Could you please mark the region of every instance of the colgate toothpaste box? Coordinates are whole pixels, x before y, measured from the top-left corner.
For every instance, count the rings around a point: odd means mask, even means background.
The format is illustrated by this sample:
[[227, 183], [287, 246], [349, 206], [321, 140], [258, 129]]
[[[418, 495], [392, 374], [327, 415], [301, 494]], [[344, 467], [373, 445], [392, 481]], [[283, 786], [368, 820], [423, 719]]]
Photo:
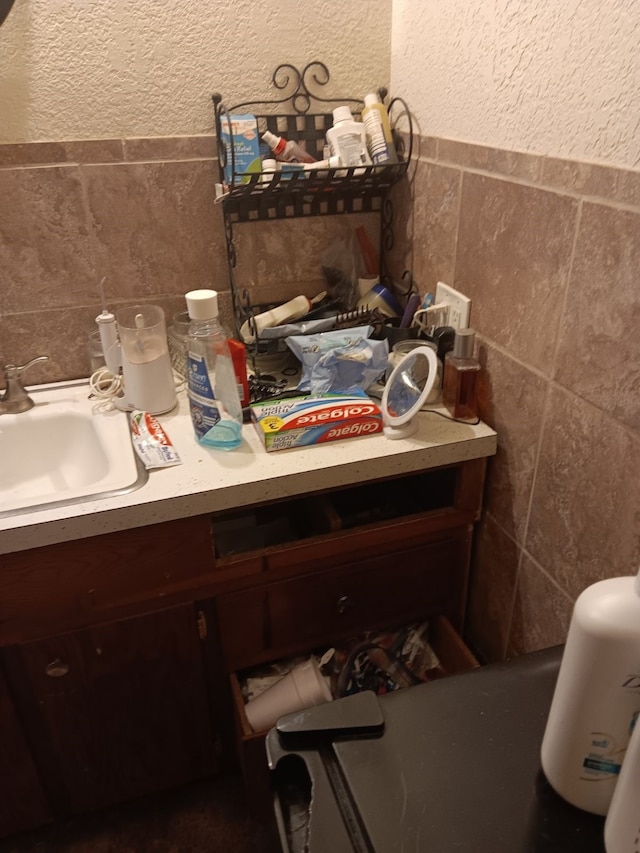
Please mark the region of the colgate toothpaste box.
[[347, 395], [327, 394], [251, 404], [252, 420], [268, 452], [296, 447], [301, 447], [344, 439], [370, 435], [381, 432], [383, 428], [382, 415], [380, 407], [363, 392], [355, 392]]

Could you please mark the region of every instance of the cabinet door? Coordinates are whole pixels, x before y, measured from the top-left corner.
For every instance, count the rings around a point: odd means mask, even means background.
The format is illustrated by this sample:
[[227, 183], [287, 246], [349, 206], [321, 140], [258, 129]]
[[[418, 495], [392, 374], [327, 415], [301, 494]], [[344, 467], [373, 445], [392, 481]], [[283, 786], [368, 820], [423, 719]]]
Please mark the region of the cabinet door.
[[3, 675], [0, 668], [0, 836], [9, 835], [48, 822], [51, 818], [49, 807], [31, 754], [25, 741], [25, 737]]
[[12, 679], [21, 695], [30, 736], [38, 751], [45, 782], [59, 813], [77, 813], [199, 778], [214, 770], [212, 741], [195, 611], [191, 605], [186, 605], [6, 649]]

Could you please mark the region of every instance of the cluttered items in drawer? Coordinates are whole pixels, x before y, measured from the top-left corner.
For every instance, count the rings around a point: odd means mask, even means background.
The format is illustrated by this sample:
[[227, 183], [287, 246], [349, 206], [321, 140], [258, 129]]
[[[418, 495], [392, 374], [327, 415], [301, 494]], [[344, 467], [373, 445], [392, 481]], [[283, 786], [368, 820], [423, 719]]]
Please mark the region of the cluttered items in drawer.
[[477, 667], [478, 663], [444, 615], [432, 619], [393, 629], [360, 633], [334, 647], [317, 651], [309, 655], [275, 662], [238, 674], [231, 674], [232, 686], [241, 734], [245, 736], [270, 729], [280, 716], [370, 689], [378, 695], [432, 681]]
[[[400, 660], [404, 652], [408, 656], [403, 662], [408, 668], [415, 666], [413, 673], [423, 683], [427, 680], [457, 674], [477, 667], [478, 663], [445, 616], [436, 616], [427, 623], [416, 623], [397, 632], [381, 632], [356, 635], [352, 640], [337, 646], [321, 669], [321, 674], [333, 691], [337, 684], [340, 662], [348, 659], [349, 652], [368, 637], [374, 650], [376, 640], [390, 649], [394, 648], [394, 638], [405, 636], [408, 643], [406, 652], [400, 647]], [[262, 680], [268, 677], [277, 682], [295, 665], [314, 659], [317, 665], [325, 659], [326, 647], [304, 656], [271, 664], [264, 667], [230, 674], [230, 684], [235, 717], [238, 758], [250, 807], [255, 816], [264, 819], [271, 814], [272, 792], [264, 745], [266, 730], [253, 730], [245, 711], [249, 694], [248, 679], [261, 679], [253, 685], [263, 689], [269, 682]], [[377, 686], [383, 690], [390, 687], [394, 675], [384, 674], [384, 659]], [[370, 677], [364, 689], [374, 687], [372, 662], [370, 669], [361, 657], [358, 664], [363, 670], [367, 669]], [[351, 687], [355, 690], [358, 678], [354, 678]], [[426, 668], [421, 674], [417, 669], [421, 666]], [[424, 647], [425, 636], [429, 649]], [[331, 673], [332, 659], [335, 670]], [[335, 697], [332, 691], [330, 701]]]

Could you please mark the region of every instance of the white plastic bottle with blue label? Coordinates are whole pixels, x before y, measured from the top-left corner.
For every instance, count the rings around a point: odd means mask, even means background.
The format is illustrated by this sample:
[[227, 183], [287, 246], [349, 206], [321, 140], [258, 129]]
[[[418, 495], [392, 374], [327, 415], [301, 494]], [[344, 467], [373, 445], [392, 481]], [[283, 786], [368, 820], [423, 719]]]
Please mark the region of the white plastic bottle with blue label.
[[606, 819], [604, 833], [605, 848], [608, 853], [639, 853], [640, 849], [640, 714], [636, 719], [635, 725]]
[[188, 292], [185, 297], [190, 320], [187, 344], [187, 377], [190, 412], [196, 438], [204, 446], [225, 450], [238, 448], [242, 441], [242, 411], [234, 367], [225, 335], [218, 321], [218, 295], [216, 291], [203, 289]]
[[583, 591], [576, 601], [541, 749], [542, 768], [551, 786], [568, 802], [586, 811], [601, 815], [607, 814], [640, 706], [640, 573], [636, 576], [612, 578], [594, 584]]

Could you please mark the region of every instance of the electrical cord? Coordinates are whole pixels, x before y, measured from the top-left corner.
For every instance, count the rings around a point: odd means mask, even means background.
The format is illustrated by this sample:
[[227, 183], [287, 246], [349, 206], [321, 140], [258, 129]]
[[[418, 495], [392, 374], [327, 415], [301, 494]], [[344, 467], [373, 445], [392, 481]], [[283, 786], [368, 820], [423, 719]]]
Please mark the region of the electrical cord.
[[105, 403], [105, 408], [110, 409], [115, 408], [113, 401], [115, 397], [120, 396], [123, 390], [123, 379], [121, 374], [114, 375], [105, 366], [95, 371], [89, 378], [89, 384], [91, 391], [91, 396]]
[[466, 419], [457, 418], [447, 415], [443, 412], [433, 409], [424, 409], [424, 408], [419, 411], [426, 413], [432, 413], [437, 415], [447, 420], [468, 425], [477, 425], [481, 422], [479, 417], [472, 420]]

